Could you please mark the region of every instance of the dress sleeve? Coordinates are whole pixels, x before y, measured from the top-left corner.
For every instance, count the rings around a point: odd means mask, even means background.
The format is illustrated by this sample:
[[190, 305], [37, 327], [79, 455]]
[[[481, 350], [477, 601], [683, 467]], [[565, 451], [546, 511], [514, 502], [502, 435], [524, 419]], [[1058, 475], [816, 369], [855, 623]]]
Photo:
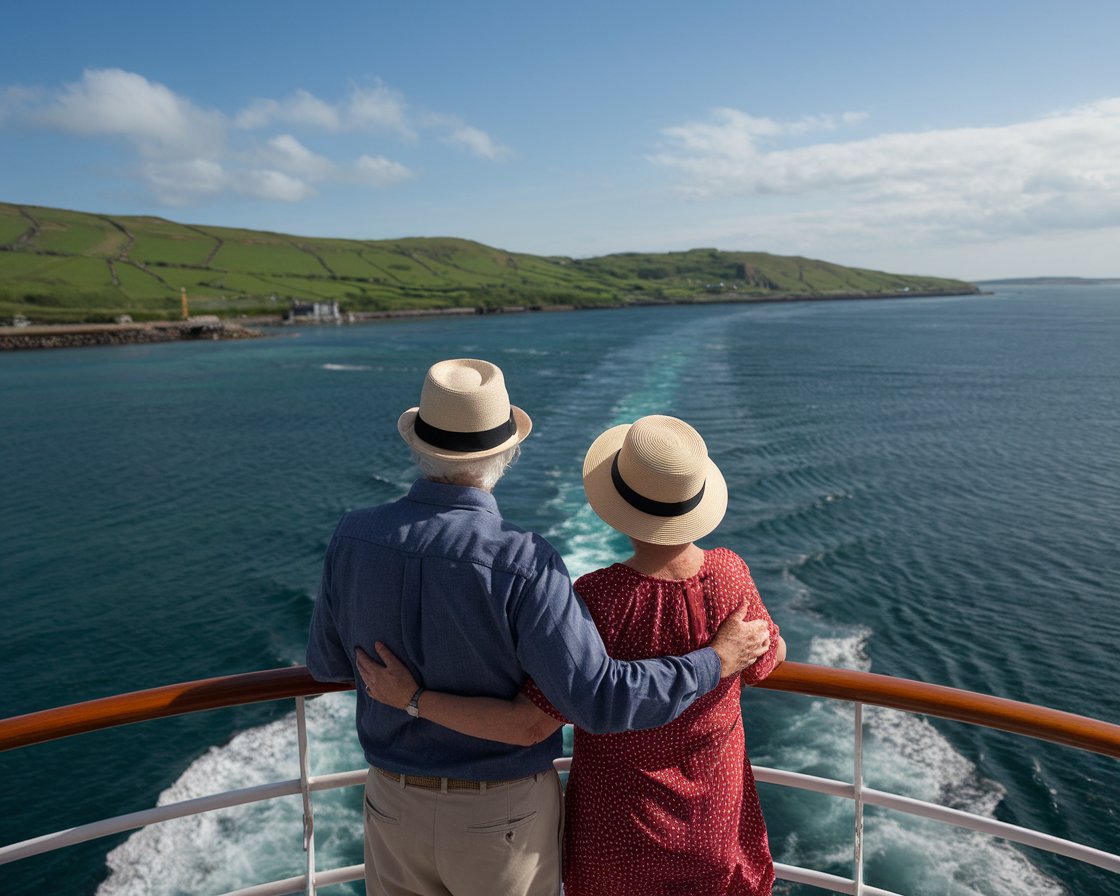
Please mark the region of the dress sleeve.
[[559, 713], [588, 732], [601, 733], [656, 727], [673, 720], [697, 699], [712, 689], [719, 681], [719, 659], [712, 648], [704, 648], [681, 657], [667, 657], [638, 661], [621, 661], [610, 658], [587, 608], [575, 592], [560, 556], [549, 548], [550, 554], [534, 580], [527, 580], [510, 618], [517, 638], [518, 661]]
[[735, 554], [736, 559], [741, 567], [741, 573], [745, 578], [746, 592], [743, 596], [747, 599], [749, 608], [746, 618], [749, 620], [762, 619], [767, 622], [770, 636], [770, 645], [768, 651], [740, 674], [744, 685], [754, 685], [768, 677], [776, 665], [776, 657], [779, 644], [779, 627], [775, 624], [763, 603], [746, 563]]
[[528, 679], [522, 689], [520, 693], [529, 699], [542, 711], [551, 717], [566, 724], [570, 724], [570, 720], [557, 710], [543, 693], [536, 685], [532, 679]]

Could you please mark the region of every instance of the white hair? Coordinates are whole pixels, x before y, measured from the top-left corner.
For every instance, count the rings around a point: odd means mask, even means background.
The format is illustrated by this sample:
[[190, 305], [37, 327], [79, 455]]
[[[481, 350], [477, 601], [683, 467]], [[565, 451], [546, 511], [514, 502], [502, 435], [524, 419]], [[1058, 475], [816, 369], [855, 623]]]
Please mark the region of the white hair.
[[425, 478], [435, 481], [478, 488], [487, 491], [491, 491], [505, 472], [519, 458], [520, 446], [516, 445], [496, 455], [477, 459], [465, 460], [438, 458], [412, 450], [413, 460]]

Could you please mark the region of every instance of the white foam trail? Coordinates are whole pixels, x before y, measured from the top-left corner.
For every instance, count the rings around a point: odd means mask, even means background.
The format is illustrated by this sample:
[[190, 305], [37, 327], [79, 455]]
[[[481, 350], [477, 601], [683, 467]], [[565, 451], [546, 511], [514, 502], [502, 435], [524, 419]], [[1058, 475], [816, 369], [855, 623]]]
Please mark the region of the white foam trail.
[[[106, 856], [110, 874], [97, 891], [97, 896], [176, 896], [187, 893], [216, 893], [304, 873], [302, 802], [299, 795], [170, 821], [140, 830]], [[193, 762], [172, 786], [159, 796], [158, 806], [225, 791], [299, 776], [294, 712], [275, 722], [237, 734], [227, 745], [212, 748]], [[354, 696], [347, 693], [326, 695], [306, 702], [313, 774], [365, 768], [354, 728]], [[317, 860], [321, 868], [342, 866], [362, 862], [362, 826], [359, 791], [350, 788], [347, 792], [315, 793]]]
[[[921, 819], [900, 819], [876, 815], [868, 817], [865, 823], [865, 863], [872, 863], [876, 857], [889, 856], [893, 862], [903, 857], [907, 868], [906, 892], [918, 894], [941, 893], [964, 896], [1060, 896], [1068, 891], [1029, 862], [1025, 855], [1008, 845], [977, 832], [962, 831]], [[874, 883], [873, 866], [869, 882]]]
[[[108, 856], [110, 874], [97, 896], [154, 896], [222, 890], [300, 873], [302, 832], [300, 800], [296, 797], [264, 805], [154, 826], [133, 836]], [[1012, 847], [982, 835], [888, 813], [869, 810], [865, 824], [865, 854], [871, 875], [878, 864], [906, 877], [905, 892], [973, 896], [1058, 896], [1067, 892]], [[868, 785], [991, 815], [1003, 795], [1002, 787], [988, 780], [926, 720], [911, 715], [867, 707], [864, 768]], [[295, 775], [295, 729], [291, 718], [242, 733], [198, 759], [160, 799], [161, 803]], [[851, 781], [852, 712], [843, 702], [815, 700], [783, 718], [766, 757], [754, 753], [756, 762]], [[588, 375], [589, 386], [611, 381], [637, 384], [609, 407], [607, 426], [666, 410], [688, 359], [683, 351], [662, 352], [656, 339], [609, 358]], [[573, 578], [623, 557], [627, 546], [587, 507], [578, 477], [556, 472], [558, 489], [541, 516], [558, 521], [544, 535], [564, 545], [566, 562]], [[794, 793], [781, 797], [795, 807], [810, 805], [814, 811], [796, 811], [796, 831], [772, 846], [779, 861], [819, 868], [851, 863], [851, 803], [844, 800], [812, 800]], [[317, 843], [323, 867], [361, 862], [360, 794], [316, 794]], [[329, 695], [308, 704], [315, 754], [331, 756], [331, 772], [363, 766], [353, 727], [353, 696]], [[809, 662], [866, 670], [871, 668], [866, 646], [872, 632], [860, 628], [842, 637], [816, 637], [811, 640]], [[786, 610], [808, 598], [808, 590], [787, 570], [781, 579], [794, 595]], [[663, 361], [645, 381], [641, 377], [651, 355]], [[573, 470], [582, 454], [582, 445], [573, 453]], [[785, 314], [809, 313], [803, 307], [786, 309]]]
[[[615, 399], [594, 435], [618, 424], [629, 423], [649, 414], [670, 413], [677, 388], [696, 353], [714, 349], [702, 341], [702, 332], [724, 326], [720, 319], [701, 326], [687, 343], [681, 344], [675, 332], [658, 331], [623, 350], [604, 357], [596, 368], [586, 373], [587, 393], [601, 392], [605, 383], [627, 384], [626, 392]], [[626, 538], [603, 523], [587, 505], [579, 478], [568, 471], [552, 470], [559, 484], [556, 495], [546, 503], [544, 517], [558, 521], [542, 534], [551, 541], [564, 545], [564, 559], [573, 580], [585, 573], [611, 564], [630, 555], [630, 546]], [[571, 472], [580, 470], [586, 445], [573, 446]], [[585, 390], [572, 390], [573, 411], [578, 411]], [[658, 365], [649, 364], [650, 357], [658, 357]]]
[[367, 371], [372, 370], [372, 366], [366, 365], [338, 364], [336, 363], [325, 363], [321, 365], [321, 369], [333, 371]]
[[[873, 809], [865, 817], [864, 855], [872, 883], [876, 862], [905, 871], [905, 891], [917, 893], [953, 892], [954, 896], [1058, 896], [1067, 892], [1060, 883], [1045, 875], [1014, 847], [991, 837], [937, 823]], [[871, 706], [864, 707], [864, 776], [867, 786], [941, 804], [990, 817], [1006, 791], [997, 783], [987, 779], [925, 717]], [[775, 750], [784, 767], [851, 781], [854, 713], [845, 703], [815, 701], [787, 726], [788, 740]], [[850, 863], [851, 804], [847, 801], [830, 800], [816, 812], [804, 814], [802, 830], [774, 847], [778, 860], [813, 867]], [[808, 662], [867, 671], [871, 666], [866, 646], [870, 631], [861, 629], [846, 637], [813, 637]]]
[[[897, 872], [900, 867], [913, 883], [906, 891], [918, 893], [951, 892], [965, 896], [1000, 896], [1025, 893], [1050, 896], [1066, 893], [1062, 886], [1031, 865], [1023, 854], [1001, 841], [946, 826], [885, 813], [869, 812], [865, 820], [865, 854], [870, 868], [877, 861]], [[864, 774], [869, 786], [990, 816], [1006, 792], [997, 783], [982, 778], [978, 769], [923, 717], [867, 706], [864, 711]], [[854, 715], [848, 705], [833, 701], [812, 701], [808, 712], [794, 717], [777, 752], [779, 766], [850, 780]], [[545, 536], [565, 544], [565, 558], [573, 577], [618, 560], [626, 548], [586, 505], [578, 481], [557, 477], [562, 484], [547, 505], [546, 518], [559, 520]], [[851, 804], [831, 799], [822, 812], [800, 812], [804, 837], [795, 834], [776, 851], [780, 860], [817, 868], [840, 865], [851, 859]], [[628, 382], [634, 386], [611, 407], [611, 425], [632, 421], [645, 414], [665, 412], [688, 360], [685, 351], [662, 355], [655, 377], [628, 370], [628, 376], [603, 376], [603, 369], [593, 372], [600, 382]], [[808, 661], [818, 664], [869, 671], [871, 664], [866, 645], [873, 632], [863, 627], [841, 637], [813, 637]], [[797, 595], [807, 591], [791, 573], [783, 579]], [[600, 366], [627, 365], [630, 358], [616, 357]], [[829, 493], [826, 502], [847, 496]]]
[[[139, 831], [107, 856], [110, 875], [98, 891], [98, 896], [161, 896], [191, 892], [219, 892], [261, 881], [298, 874], [302, 851], [302, 809], [298, 796], [158, 825]], [[158, 800], [162, 804], [297, 775], [294, 720], [286, 719], [244, 732], [199, 758]], [[573, 578], [614, 561], [622, 554], [611, 538], [619, 538], [586, 505], [579, 478], [560, 476], [558, 494], [548, 502], [549, 517], [560, 521], [545, 535], [567, 544], [565, 559]], [[314, 739], [315, 749], [355, 756], [332, 771], [363, 766], [353, 726], [353, 696], [328, 695], [308, 704], [308, 724], [320, 729]], [[350, 812], [336, 800], [334, 820], [321, 818], [328, 795], [316, 795], [316, 819], [321, 865], [361, 862], [360, 798]], [[661, 410], [685, 359], [679, 354], [667, 365], [672, 375], [663, 372], [611, 409], [618, 422]], [[322, 364], [323, 369], [340, 371], [363, 369], [362, 365], [330, 364]], [[332, 862], [331, 850], [342, 857]], [[579, 456], [573, 455], [573, 469]]]
[[828, 637], [814, 636], [811, 642], [808, 662], [826, 666], [863, 671], [870, 671], [871, 662], [866, 650], [866, 644], [872, 633], [869, 629], [860, 628], [846, 637]]
[[543, 533], [550, 542], [554, 541], [565, 545], [564, 560], [573, 581], [588, 572], [607, 566], [628, 555], [624, 551], [625, 539], [601, 521], [585, 501], [581, 482], [573, 481], [559, 485], [557, 495], [546, 503], [546, 516], [560, 521]]
[[501, 350], [503, 354], [531, 356], [536, 357], [544, 357], [552, 354], [548, 350], [533, 348], [524, 348], [506, 347]]

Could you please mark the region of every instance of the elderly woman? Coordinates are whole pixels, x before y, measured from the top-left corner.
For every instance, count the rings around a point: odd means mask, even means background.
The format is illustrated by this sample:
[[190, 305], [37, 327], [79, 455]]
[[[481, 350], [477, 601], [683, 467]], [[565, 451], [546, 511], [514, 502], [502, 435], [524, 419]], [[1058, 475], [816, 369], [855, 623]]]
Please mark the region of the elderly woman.
[[[724, 618], [747, 601], [747, 615], [769, 629], [769, 649], [739, 677], [728, 677], [670, 724], [651, 730], [595, 735], [576, 728], [571, 772], [567, 789], [563, 864], [566, 896], [687, 893], [750, 896], [770, 893], [774, 876], [764, 820], [745, 748], [740, 700], [741, 686], [762, 681], [785, 657], [785, 644], [763, 605], [744, 560], [728, 549], [702, 550], [692, 542], [712, 532], [726, 513], [726, 484], [699, 434], [685, 422], [668, 416], [651, 416], [607, 430], [590, 446], [582, 469], [589, 505], [607, 524], [630, 537], [634, 554], [626, 560], [583, 576], [575, 583], [613, 657], [626, 660], [689, 652], [709, 641]], [[405, 667], [381, 644], [375, 645], [384, 667], [359, 651], [358, 663], [370, 695], [402, 710], [419, 690], [420, 717], [477, 737], [513, 743], [535, 743], [564, 721], [530, 681], [513, 702], [424, 691]]]

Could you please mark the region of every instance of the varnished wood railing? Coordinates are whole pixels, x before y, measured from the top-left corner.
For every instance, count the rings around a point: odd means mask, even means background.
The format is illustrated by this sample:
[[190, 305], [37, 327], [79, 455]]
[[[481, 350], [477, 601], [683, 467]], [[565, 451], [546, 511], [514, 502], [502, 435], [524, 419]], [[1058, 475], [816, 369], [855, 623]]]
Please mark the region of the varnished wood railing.
[[1080, 749], [1120, 758], [1120, 725], [1040, 706], [948, 687], [871, 673], [799, 663], [785, 662], [757, 687], [881, 706], [975, 724], [1075, 747]]
[[303, 665], [287, 668], [239, 674], [170, 685], [87, 701], [0, 720], [0, 751], [127, 724], [212, 709], [353, 689], [353, 684], [317, 682]]
[[[946, 687], [869, 673], [786, 661], [757, 687], [820, 697], [870, 704], [982, 725], [1120, 758], [1120, 726], [1062, 711]], [[7, 750], [115, 726], [198, 711], [352, 689], [352, 684], [318, 682], [303, 665], [194, 681], [103, 698], [0, 720], [0, 751]]]

